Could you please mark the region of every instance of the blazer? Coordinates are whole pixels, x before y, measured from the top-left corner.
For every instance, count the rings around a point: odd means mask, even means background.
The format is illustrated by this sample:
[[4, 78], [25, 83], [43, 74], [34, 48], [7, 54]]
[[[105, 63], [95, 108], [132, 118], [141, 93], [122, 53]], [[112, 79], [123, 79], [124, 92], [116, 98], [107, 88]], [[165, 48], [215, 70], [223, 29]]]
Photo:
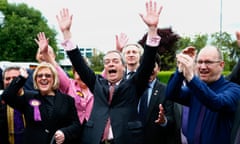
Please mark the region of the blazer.
[[154, 62], [157, 49], [156, 47], [152, 47], [146, 46], [143, 56], [143, 62], [139, 67], [136, 73], [129, 79], [122, 79], [119, 85], [115, 87], [111, 104], [108, 104], [109, 87], [108, 82], [105, 78], [100, 75], [96, 75], [85, 63], [83, 58], [80, 52], [77, 48], [67, 52], [68, 55], [74, 67], [82, 79], [89, 88], [94, 94], [94, 103], [91, 115], [88, 121], [84, 124], [83, 128], [83, 132], [82, 143], [87, 144], [99, 144], [101, 141], [105, 126], [107, 122], [108, 116], [110, 118], [114, 139], [114, 144], [141, 144], [143, 137], [143, 127], [141, 122], [139, 121], [137, 107], [139, 99], [138, 96], [142, 95], [148, 83], [148, 80], [154, 67]]
[[[12, 107], [22, 112], [24, 115], [26, 123], [26, 127], [24, 131], [24, 144], [49, 144], [54, 134], [57, 130], [61, 130], [65, 136], [65, 140], [64, 144], [75, 144], [79, 143], [78, 136], [79, 132], [81, 128], [74, 103], [74, 99], [68, 95], [60, 93], [59, 91], [56, 91], [55, 100], [53, 104], [53, 110], [52, 115], [48, 115], [48, 109], [46, 106], [46, 99], [38, 93], [30, 91], [25, 90], [23, 96], [18, 96], [16, 95], [18, 91], [24, 84], [26, 80], [23, 76], [19, 76], [11, 82], [8, 88], [5, 89], [2, 95], [3, 100]], [[34, 114], [36, 109], [37, 106], [40, 113], [41, 120], [39, 121], [35, 120]], [[35, 105], [31, 101], [36, 101], [40, 102], [39, 105]]]
[[226, 75], [226, 79], [230, 81], [235, 83], [240, 84], [240, 59], [238, 62], [234, 67], [231, 73], [227, 76]]
[[[175, 117], [174, 106], [174, 102], [167, 100], [166, 101], [165, 95], [166, 85], [162, 83], [158, 80], [157, 79], [153, 87], [151, 97], [149, 103], [147, 115], [146, 120], [146, 124], [144, 128], [144, 130], [145, 144], [173, 144], [180, 144], [181, 142], [180, 128], [177, 127], [177, 120]], [[166, 126], [162, 126], [158, 124], [155, 123], [155, 121], [158, 117], [159, 109], [159, 104], [162, 104], [164, 108], [166, 119], [167, 117], [167, 124]]]
[[240, 128], [240, 100], [238, 103], [238, 107], [235, 114], [235, 117], [231, 133], [231, 140], [230, 144], [236, 144], [234, 143], [236, 138], [237, 138], [236, 135], [237, 137], [237, 133]]

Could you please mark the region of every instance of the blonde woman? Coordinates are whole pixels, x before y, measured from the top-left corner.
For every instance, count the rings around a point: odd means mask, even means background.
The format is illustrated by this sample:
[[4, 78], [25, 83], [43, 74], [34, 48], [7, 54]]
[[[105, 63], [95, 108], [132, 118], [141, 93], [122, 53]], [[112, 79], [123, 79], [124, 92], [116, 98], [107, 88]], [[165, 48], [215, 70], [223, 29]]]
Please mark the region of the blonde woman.
[[45, 62], [41, 62], [35, 70], [33, 75], [34, 87], [39, 93], [33, 93], [29, 91], [24, 90], [20, 93], [17, 92], [24, 84], [28, 76], [27, 72], [21, 68], [21, 75], [13, 80], [7, 89], [3, 93], [2, 97], [4, 101], [12, 107], [19, 110], [23, 113], [26, 120], [26, 127], [24, 133], [24, 144], [50, 144], [51, 140], [55, 140], [57, 144], [72, 144], [79, 143], [77, 138], [78, 138], [79, 131], [81, 128], [80, 123], [77, 116], [77, 112], [74, 103], [74, 99], [67, 95], [62, 93], [58, 91], [59, 85], [59, 81], [56, 69], [50, 64]]

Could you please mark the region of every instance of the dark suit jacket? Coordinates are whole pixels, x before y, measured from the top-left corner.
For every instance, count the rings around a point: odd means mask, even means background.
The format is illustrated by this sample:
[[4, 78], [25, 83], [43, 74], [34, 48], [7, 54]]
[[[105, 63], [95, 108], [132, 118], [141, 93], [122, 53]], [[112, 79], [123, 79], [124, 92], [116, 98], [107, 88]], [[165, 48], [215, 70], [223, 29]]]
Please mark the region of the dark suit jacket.
[[226, 75], [226, 79], [232, 82], [234, 82], [238, 84], [240, 84], [240, 59], [238, 62], [234, 67], [231, 73], [227, 76]]
[[[240, 128], [240, 103], [239, 101], [238, 107], [236, 111], [235, 118], [233, 125], [233, 127], [231, 133], [231, 144], [234, 144], [234, 140], [235, 140], [238, 128]], [[237, 64], [234, 67], [232, 71], [226, 78], [227, 79], [230, 81], [234, 82], [240, 85], [240, 59]]]
[[[166, 85], [156, 80], [156, 81], [152, 90], [151, 98], [149, 104], [146, 120], [146, 124], [144, 128], [144, 130], [145, 144], [179, 144], [181, 143], [180, 134], [180, 130], [177, 126], [177, 123], [175, 117], [174, 109], [174, 105], [173, 101], [165, 100], [165, 93]], [[154, 122], [158, 117], [159, 109], [159, 104], [162, 104], [164, 108], [165, 114], [167, 118], [167, 125], [165, 126], [164, 127]]]
[[235, 117], [232, 130], [231, 133], [231, 140], [230, 144], [234, 144], [234, 140], [235, 141], [238, 130], [239, 128], [240, 130], [240, 100], [238, 103], [238, 107], [236, 111]]
[[[73, 98], [67, 95], [63, 94], [58, 91], [56, 93], [55, 98], [52, 115], [50, 117], [48, 114], [48, 110], [46, 106], [46, 99], [38, 93], [30, 91], [24, 91], [24, 96], [18, 96], [16, 95], [18, 91], [25, 83], [26, 79], [21, 76], [19, 76], [11, 82], [10, 86], [3, 91], [2, 97], [5, 102], [15, 109], [17, 109], [23, 113], [26, 121], [26, 127], [24, 133], [24, 144], [49, 144], [52, 137], [57, 130], [62, 130], [65, 136], [65, 144], [70, 144], [79, 143], [77, 139], [81, 126], [78, 117]], [[40, 101], [39, 109], [41, 117], [41, 121], [34, 121], [34, 107], [30, 103], [31, 100], [36, 100]]]
[[7, 110], [6, 106], [8, 105], [0, 103], [0, 144], [9, 144], [8, 137], [8, 128], [7, 117], [7, 113], [6, 108]]
[[147, 86], [150, 75], [154, 66], [154, 61], [157, 49], [158, 48], [146, 46], [144, 53], [143, 61], [138, 70], [130, 79], [126, 80], [123, 79], [119, 85], [115, 87], [115, 90], [113, 96], [112, 101], [110, 105], [108, 103], [109, 88], [108, 81], [100, 75], [96, 75], [85, 63], [83, 58], [79, 50], [75, 49], [67, 52], [68, 55], [74, 67], [82, 79], [87, 85], [94, 95], [94, 103], [91, 115], [89, 119], [84, 126], [83, 131], [83, 135], [82, 142], [85, 144], [98, 144], [101, 140], [108, 117], [110, 117], [114, 138], [115, 144], [141, 144], [143, 136], [143, 130], [142, 123], [138, 119], [138, 115], [137, 108], [139, 97], [144, 91]]

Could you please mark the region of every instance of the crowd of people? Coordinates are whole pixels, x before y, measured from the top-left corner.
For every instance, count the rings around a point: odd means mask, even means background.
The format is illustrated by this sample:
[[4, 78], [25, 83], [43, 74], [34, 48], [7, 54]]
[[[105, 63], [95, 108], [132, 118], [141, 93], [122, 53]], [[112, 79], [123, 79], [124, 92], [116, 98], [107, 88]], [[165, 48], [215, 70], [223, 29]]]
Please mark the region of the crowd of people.
[[[163, 7], [150, 0], [145, 3], [146, 14], [139, 14], [142, 20], [149, 29], [142, 44], [134, 43], [128, 43], [128, 37], [123, 33], [116, 36], [116, 48], [107, 52], [103, 58], [104, 71], [100, 74], [96, 74], [88, 65], [72, 38], [71, 29], [73, 16], [67, 8], [62, 9], [56, 18], [63, 37], [62, 46], [66, 52], [72, 64], [73, 78], [70, 78], [57, 62], [52, 47], [48, 44], [48, 39], [44, 32], [39, 32], [35, 41], [39, 47], [35, 57], [39, 64], [34, 70], [27, 70], [18, 66], [10, 66], [1, 71], [2, 75], [1, 87], [4, 91], [1, 95], [0, 112], [0, 144], [117, 144], [236, 144], [240, 144], [240, 60], [229, 75], [224, 77], [222, 73], [224, 68], [224, 61], [221, 50], [214, 46], [206, 46], [197, 53], [193, 47], [188, 47], [176, 54], [177, 68], [166, 85], [157, 78], [157, 74], [161, 71], [161, 58], [164, 54], [159, 55], [158, 50], [162, 37], [158, 32], [159, 18]], [[237, 41], [240, 48], [240, 32], [236, 32]], [[187, 107], [188, 113], [183, 112]]]

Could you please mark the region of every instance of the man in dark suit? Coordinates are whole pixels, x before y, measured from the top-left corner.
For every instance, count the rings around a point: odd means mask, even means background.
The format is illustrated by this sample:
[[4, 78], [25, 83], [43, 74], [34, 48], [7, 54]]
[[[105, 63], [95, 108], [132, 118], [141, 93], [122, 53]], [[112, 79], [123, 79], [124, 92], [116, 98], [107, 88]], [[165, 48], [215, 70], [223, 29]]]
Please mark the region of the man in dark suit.
[[[154, 60], [157, 50], [156, 46], [160, 43], [160, 38], [157, 34], [157, 28], [160, 12], [161, 14], [162, 7], [158, 8], [156, 2], [149, 1], [151, 2], [146, 2], [147, 15], [140, 15], [142, 19], [149, 28], [148, 35], [148, 40], [146, 44], [143, 61], [135, 74], [128, 80], [123, 79], [125, 68], [122, 56], [118, 51], [109, 51], [104, 57], [104, 66], [106, 77], [105, 79], [102, 75], [97, 75], [86, 65], [80, 52], [71, 41], [71, 34], [70, 30], [72, 18], [68, 13], [68, 9], [64, 9], [60, 13], [61, 17], [56, 16], [65, 41], [62, 44], [68, 55], [74, 67], [84, 82], [94, 94], [94, 106], [89, 120], [84, 124], [82, 142], [86, 144], [100, 144], [104, 143], [119, 144], [142, 144], [142, 124], [138, 119], [138, 115], [137, 108], [139, 97], [143, 92], [146, 87], [154, 65]], [[107, 138], [103, 139], [104, 129], [110, 117], [110, 132]], [[114, 92], [110, 103], [108, 97], [110, 84], [115, 84]]]
[[[165, 99], [165, 92], [166, 86], [165, 84], [160, 82], [157, 78], [157, 76], [158, 72], [159, 74], [161, 62], [160, 57], [157, 53], [155, 60], [155, 66], [150, 77], [149, 81], [148, 96], [147, 101], [148, 99], [147, 105], [148, 103], [146, 116], [144, 116], [144, 138], [144, 143], [147, 144], [154, 144], [158, 143], [169, 144], [180, 144], [181, 142], [180, 128], [177, 127], [177, 119], [175, 118], [174, 107], [174, 102]], [[143, 97], [139, 100], [141, 101]], [[139, 108], [137, 109], [140, 109], [140, 105]]]
[[[235, 114], [235, 117], [232, 130], [231, 133], [231, 142], [229, 143], [234, 144], [240, 144], [240, 138], [238, 138], [240, 135], [240, 134], [237, 133], [240, 133], [240, 100], [238, 103], [238, 107]], [[240, 60], [238, 60], [238, 62], [234, 67], [232, 71], [226, 78], [227, 79], [240, 85]], [[240, 48], [240, 31], [237, 31], [236, 33], [237, 43]]]
[[231, 140], [230, 144], [240, 144], [240, 100], [238, 103], [238, 107], [236, 112], [233, 126], [231, 133]]

